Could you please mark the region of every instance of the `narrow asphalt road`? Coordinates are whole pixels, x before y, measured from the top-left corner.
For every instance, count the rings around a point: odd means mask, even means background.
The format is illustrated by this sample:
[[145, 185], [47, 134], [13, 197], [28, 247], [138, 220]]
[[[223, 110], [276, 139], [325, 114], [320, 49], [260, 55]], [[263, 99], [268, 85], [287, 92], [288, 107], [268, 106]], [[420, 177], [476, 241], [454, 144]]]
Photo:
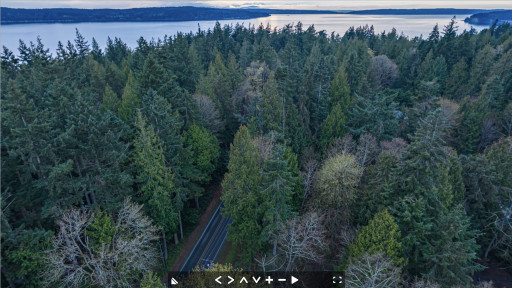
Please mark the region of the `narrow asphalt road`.
[[179, 273], [192, 271], [196, 266], [205, 267], [209, 263], [215, 263], [220, 252], [226, 240], [228, 227], [232, 220], [224, 217], [221, 215], [220, 210], [223, 204], [221, 203], [213, 215], [210, 221], [195, 245], [187, 259], [181, 268]]

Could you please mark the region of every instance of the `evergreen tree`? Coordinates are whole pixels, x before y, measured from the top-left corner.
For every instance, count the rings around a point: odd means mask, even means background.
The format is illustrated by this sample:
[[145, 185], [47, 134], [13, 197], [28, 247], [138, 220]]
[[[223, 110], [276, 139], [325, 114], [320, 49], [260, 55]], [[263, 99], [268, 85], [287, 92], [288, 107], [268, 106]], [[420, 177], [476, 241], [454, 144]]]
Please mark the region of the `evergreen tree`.
[[471, 92], [479, 93], [481, 89], [484, 84], [485, 84], [486, 80], [489, 75], [492, 65], [492, 64], [495, 59], [496, 51], [491, 45], [487, 44], [477, 53], [472, 63], [470, 71], [470, 76]]
[[261, 248], [263, 243], [260, 237], [262, 233], [262, 221], [264, 210], [262, 212], [261, 203], [265, 203], [260, 191], [261, 173], [259, 166], [258, 153], [246, 126], [241, 126], [235, 137], [230, 150], [230, 157], [228, 166], [228, 170], [224, 177], [223, 184], [223, 192], [221, 199], [224, 203], [223, 214], [234, 219], [229, 228], [228, 237], [234, 244], [243, 248], [243, 254], [241, 255], [245, 262], [251, 261], [253, 257]]
[[273, 149], [272, 154], [269, 159], [265, 159], [261, 185], [262, 197], [267, 200], [261, 204], [264, 211], [263, 220], [263, 231], [262, 238], [273, 243], [273, 254], [276, 255], [278, 232], [277, 234], [278, 227], [289, 219], [293, 217], [292, 197], [293, 193], [293, 185], [295, 180], [289, 171], [289, 167], [285, 157], [285, 148], [278, 144], [276, 144]]
[[451, 68], [458, 60], [458, 55], [460, 55], [456, 49], [458, 48], [455, 44], [457, 33], [458, 26], [456, 26], [457, 22], [455, 17], [453, 17], [448, 25], [444, 26], [443, 32], [443, 36], [440, 41], [438, 47], [439, 54], [443, 55], [446, 60], [446, 63], [449, 71]]
[[[409, 256], [409, 271], [414, 274], [428, 273], [429, 279], [442, 282], [448, 286], [467, 283], [470, 279], [469, 274], [479, 270], [480, 266], [475, 263], [476, 253], [475, 232], [470, 229], [468, 220], [460, 204], [462, 200], [461, 166], [451, 151], [444, 147], [447, 125], [436, 110], [423, 121], [415, 134], [402, 163], [395, 171], [395, 190], [401, 195], [394, 205], [394, 212], [401, 231], [409, 231], [404, 237], [404, 246], [405, 254]], [[454, 219], [458, 220], [457, 224], [450, 224]]]
[[496, 76], [489, 78], [482, 90], [481, 97], [483, 97], [487, 104], [490, 110], [499, 111], [503, 111], [506, 106], [508, 101], [507, 101], [503, 86], [500, 77]]
[[[212, 177], [212, 173], [216, 170], [220, 153], [220, 149], [219, 144], [215, 136], [205, 128], [194, 124], [189, 127], [189, 129], [184, 132], [184, 145], [190, 148], [191, 164], [195, 166], [199, 170], [199, 174], [197, 178], [199, 184], [204, 185], [210, 183]], [[196, 200], [196, 208], [200, 209], [198, 199], [201, 195], [204, 189], [198, 186], [193, 196]]]
[[102, 245], [110, 245], [115, 231], [111, 217], [106, 212], [101, 210], [97, 210], [94, 215], [93, 221], [87, 228], [85, 233], [89, 238], [92, 242], [91, 247], [95, 252], [99, 252]]
[[325, 119], [329, 111], [328, 103], [329, 97], [329, 92], [331, 88], [331, 70], [334, 68], [332, 64], [335, 60], [330, 57], [323, 55], [319, 44], [315, 42], [310, 54], [305, 64], [304, 92], [307, 100], [305, 100], [309, 107], [310, 118], [309, 123], [313, 138], [319, 137], [321, 132], [320, 128], [322, 123]]
[[132, 123], [135, 114], [135, 110], [140, 107], [141, 99], [138, 95], [136, 88], [136, 83], [134, 78], [132, 74], [130, 74], [127, 82], [124, 88], [121, 100], [121, 105], [119, 109], [118, 114], [119, 118], [128, 123]]
[[345, 126], [347, 115], [342, 108], [341, 104], [336, 104], [331, 110], [324, 122], [322, 124], [320, 142], [321, 147], [324, 147], [324, 149], [330, 145], [333, 141], [338, 138], [342, 138], [345, 134], [347, 130]]
[[390, 92], [386, 91], [387, 92], [371, 94], [368, 98], [364, 98], [358, 95], [355, 95], [355, 103], [349, 113], [348, 127], [351, 133], [357, 137], [366, 133], [370, 133], [375, 136], [378, 140], [390, 140], [393, 136], [398, 125], [398, 121], [396, 113], [396, 108], [397, 104], [393, 101], [397, 94], [391, 94]]
[[102, 107], [105, 109], [109, 110], [116, 114], [121, 104], [120, 100], [113, 90], [107, 85], [105, 89], [105, 91], [103, 95]]
[[329, 93], [329, 106], [332, 110], [337, 104], [340, 104], [343, 111], [347, 111], [352, 103], [351, 92], [348, 81], [347, 75], [342, 65], [336, 74], [333, 79]]
[[447, 79], [446, 84], [446, 88], [443, 94], [446, 98], [458, 100], [466, 96], [468, 89], [469, 72], [468, 70], [469, 68], [467, 64], [466, 59], [462, 58], [454, 65]]
[[284, 135], [285, 131], [284, 128], [285, 122], [285, 109], [284, 105], [286, 105], [283, 97], [279, 93], [278, 88], [278, 84], [275, 79], [274, 74], [272, 71], [266, 83], [264, 84], [262, 96], [263, 96], [263, 108], [264, 130], [265, 133], [273, 130], [274, 131], [279, 132]]
[[[138, 112], [136, 125], [138, 130], [138, 134], [134, 144], [135, 149], [134, 154], [134, 165], [137, 169], [137, 180], [139, 187], [140, 194], [139, 198], [145, 205], [146, 213], [152, 218], [156, 225], [162, 228], [162, 235], [165, 244], [167, 240], [166, 234], [177, 232], [178, 220], [178, 212], [172, 200], [175, 189], [173, 181], [174, 176], [169, 168], [165, 165], [164, 149], [160, 139], [156, 134], [152, 126], [148, 127], [145, 120], [140, 112]], [[164, 254], [166, 259], [167, 249], [165, 245]]]
[[362, 85], [363, 81], [366, 77], [367, 71], [370, 64], [370, 55], [366, 43], [361, 40], [354, 40], [347, 46], [348, 52], [345, 56], [343, 62], [343, 66], [347, 74], [347, 79], [350, 86], [350, 91], [354, 93], [358, 92]]
[[481, 129], [483, 120], [488, 112], [488, 103], [484, 97], [479, 97], [477, 100], [473, 101], [468, 97], [466, 97], [461, 104], [459, 110], [459, 114], [460, 114], [456, 129], [457, 137], [457, 148], [460, 153], [472, 153], [476, 152], [481, 136]]
[[391, 258], [394, 265], [399, 267], [405, 265], [405, 260], [403, 256], [401, 233], [398, 226], [393, 218], [386, 209], [374, 215], [373, 219], [369, 221], [368, 225], [363, 227], [358, 233], [355, 242], [349, 246], [349, 255], [353, 260], [361, 258], [365, 253], [372, 254], [382, 253], [388, 257]]
[[427, 249], [429, 257], [428, 262], [423, 266], [418, 266], [419, 270], [422, 271], [423, 277], [429, 280], [435, 281], [446, 287], [456, 285], [472, 283], [471, 275], [475, 272], [483, 269], [483, 266], [475, 262], [477, 258], [476, 252], [479, 248], [476, 242], [476, 231], [472, 230], [469, 219], [465, 213], [462, 205], [457, 205], [450, 210], [440, 214], [433, 222], [435, 228], [429, 238], [430, 244]]
[[143, 288], [165, 288], [157, 274], [151, 271], [144, 274], [144, 275], [140, 283], [140, 287]]

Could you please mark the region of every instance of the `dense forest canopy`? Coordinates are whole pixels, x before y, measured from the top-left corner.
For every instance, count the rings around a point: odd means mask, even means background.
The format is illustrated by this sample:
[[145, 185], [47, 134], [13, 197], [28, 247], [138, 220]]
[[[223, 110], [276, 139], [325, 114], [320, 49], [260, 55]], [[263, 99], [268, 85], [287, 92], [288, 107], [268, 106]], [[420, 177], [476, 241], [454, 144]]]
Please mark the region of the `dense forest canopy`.
[[482, 32], [458, 31], [455, 19], [442, 28], [435, 26], [427, 38], [408, 38], [395, 32], [376, 34], [371, 26], [352, 28], [341, 37], [298, 24], [281, 28], [226, 26], [150, 41], [140, 38], [137, 47], [129, 48], [120, 38], [109, 39], [103, 51], [95, 40], [86, 40], [77, 30], [75, 42], [61, 43], [53, 56], [39, 38], [35, 43], [20, 42], [18, 54], [4, 47], [1, 57], [2, 145], [2, 235], [2, 287], [78, 286], [83, 287], [158, 287], [158, 275], [165, 273], [164, 263], [185, 235], [183, 231], [198, 224], [199, 200], [208, 196], [210, 183], [222, 183], [223, 214], [232, 218], [228, 238], [239, 253], [233, 264], [213, 266], [218, 269], [309, 271], [333, 270], [346, 272], [347, 287], [364, 287], [368, 281], [383, 283], [381, 287], [468, 287], [474, 273], [490, 267], [512, 270], [512, 29], [511, 25], [492, 26]]

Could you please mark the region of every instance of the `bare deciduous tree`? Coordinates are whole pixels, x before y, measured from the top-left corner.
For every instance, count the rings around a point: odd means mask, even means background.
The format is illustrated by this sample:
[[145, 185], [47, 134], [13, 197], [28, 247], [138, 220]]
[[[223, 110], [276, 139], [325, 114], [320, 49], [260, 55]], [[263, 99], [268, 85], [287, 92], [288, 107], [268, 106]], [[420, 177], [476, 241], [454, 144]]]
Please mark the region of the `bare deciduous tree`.
[[392, 265], [392, 260], [381, 253], [372, 255], [366, 254], [360, 259], [354, 263], [351, 263], [348, 268], [346, 276], [346, 288], [392, 288], [397, 287], [400, 282], [401, 269]]
[[264, 278], [266, 276], [266, 272], [272, 272], [280, 270], [284, 265], [283, 261], [279, 261], [280, 262], [282, 263], [278, 263], [278, 255], [272, 255], [269, 257], [266, 253], [261, 256], [262, 257], [256, 258], [255, 257], [255, 261], [259, 264], [264, 274]]
[[224, 125], [221, 119], [220, 114], [214, 102], [207, 96], [203, 95], [196, 94], [192, 96], [196, 101], [198, 106], [201, 119], [202, 122], [209, 131], [213, 134], [217, 136], [224, 129]]
[[492, 281], [485, 281], [478, 283], [478, 288], [493, 288], [495, 287]]
[[495, 141], [500, 138], [500, 133], [498, 127], [497, 122], [496, 118], [491, 116], [484, 119], [481, 128], [481, 136], [479, 145], [479, 149], [482, 150], [489, 145]]
[[393, 155], [398, 156], [396, 157], [401, 158], [401, 156], [406, 150], [408, 144], [407, 143], [404, 139], [400, 138], [395, 138], [391, 141], [385, 141], [381, 142], [381, 147], [383, 151], [385, 151], [389, 152]]
[[512, 259], [512, 213], [512, 189], [502, 187], [501, 189], [505, 189], [505, 193], [509, 193], [509, 198], [505, 202], [500, 204], [500, 210], [489, 214], [491, 214], [489, 218], [493, 236], [485, 252], [484, 257], [487, 258], [490, 251], [497, 250], [497, 253], [501, 254], [505, 258]]
[[369, 133], [365, 133], [365, 134], [361, 136], [358, 142], [355, 155], [359, 163], [363, 167], [367, 166], [376, 159], [380, 152], [380, 150], [375, 137]]
[[104, 287], [129, 287], [140, 280], [137, 272], [145, 273], [153, 269], [158, 255], [154, 242], [158, 239], [158, 229], [152, 225], [151, 220], [142, 213], [142, 206], [126, 200], [117, 214], [113, 224], [114, 232], [110, 241], [94, 247], [89, 237], [86, 233], [86, 229], [94, 222], [94, 214], [85, 209], [74, 209], [64, 212], [61, 218], [57, 223], [60, 229], [58, 234], [53, 239], [53, 248], [45, 253], [47, 268], [43, 275], [47, 286], [81, 287], [88, 284]]
[[404, 283], [404, 287], [409, 288], [440, 288], [440, 286], [436, 283], [432, 282], [422, 279], [416, 277], [409, 283]]
[[353, 154], [355, 153], [355, 150], [356, 144], [351, 134], [347, 134], [342, 138], [338, 138], [333, 141], [333, 142], [330, 146], [327, 152], [327, 157], [329, 158], [342, 153], [343, 152]]
[[323, 250], [326, 246], [325, 239], [325, 228], [321, 225], [322, 219], [317, 213], [308, 213], [300, 218], [291, 219], [283, 226], [279, 235], [279, 242], [281, 250], [285, 257], [285, 270], [289, 271], [295, 268], [297, 260], [319, 263], [322, 259], [322, 254]]
[[385, 55], [379, 55], [371, 59], [371, 63], [370, 72], [373, 77], [377, 80], [380, 85], [385, 88], [390, 87], [397, 78], [399, 74], [399, 70], [396, 64]]
[[319, 165], [318, 159], [319, 157], [315, 152], [314, 147], [309, 146], [305, 151], [303, 155], [301, 160], [302, 166], [301, 168], [302, 182], [304, 189], [303, 199], [302, 202], [301, 207], [303, 210], [307, 202], [309, 204], [309, 198], [312, 194], [315, 183], [316, 176], [316, 172]]

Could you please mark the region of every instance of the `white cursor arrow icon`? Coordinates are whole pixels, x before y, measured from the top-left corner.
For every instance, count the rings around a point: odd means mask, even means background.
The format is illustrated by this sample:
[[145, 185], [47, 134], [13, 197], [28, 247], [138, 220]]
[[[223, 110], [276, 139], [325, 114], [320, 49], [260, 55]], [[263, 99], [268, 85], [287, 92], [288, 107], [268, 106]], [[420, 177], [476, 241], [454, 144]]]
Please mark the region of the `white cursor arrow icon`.
[[218, 284], [222, 284], [223, 283], [218, 280], [222, 278], [222, 276], [220, 276], [215, 279], [215, 280]]
[[230, 276], [227, 277], [231, 280], [226, 284], [231, 284], [234, 280], [235, 279]]

